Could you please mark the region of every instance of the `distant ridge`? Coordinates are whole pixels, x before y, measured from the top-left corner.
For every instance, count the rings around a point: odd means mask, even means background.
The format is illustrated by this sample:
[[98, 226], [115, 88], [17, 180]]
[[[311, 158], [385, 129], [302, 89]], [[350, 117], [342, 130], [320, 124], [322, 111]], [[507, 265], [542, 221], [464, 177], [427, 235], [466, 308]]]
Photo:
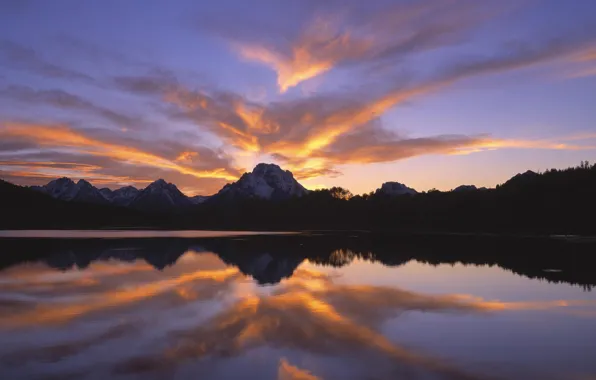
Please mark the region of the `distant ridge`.
[[161, 179], [156, 180], [143, 189], [138, 189], [132, 186], [127, 186], [114, 190], [107, 188], [98, 189], [85, 180], [81, 179], [76, 183], [69, 178], [65, 177], [54, 180], [43, 186], [31, 186], [31, 188], [59, 200], [91, 203], [98, 204], [111, 204], [145, 211], [162, 212], [181, 210], [210, 201], [236, 201], [248, 199], [282, 200], [305, 195], [309, 192], [295, 179], [290, 171], [282, 170], [278, 165], [261, 163], [256, 166], [253, 170], [242, 175], [238, 181], [226, 185], [214, 196], [197, 195], [189, 197], [184, 194], [173, 184]]
[[411, 231], [434, 231], [483, 232], [506, 231], [511, 233], [596, 234], [596, 228], [590, 221], [596, 213], [596, 165], [583, 164], [577, 167], [540, 173], [528, 171], [515, 176], [493, 189], [477, 189], [471, 185], [460, 186], [450, 191], [418, 192], [399, 182], [386, 183], [375, 193], [354, 196], [347, 189], [335, 188], [308, 191], [296, 181], [291, 173], [271, 164], [261, 164], [235, 182], [227, 185], [212, 197], [186, 196], [173, 184], [158, 180], [141, 190], [129, 187], [116, 190], [98, 189], [85, 180], [75, 182], [65, 177], [52, 181], [48, 185], [27, 188], [0, 181], [0, 209], [4, 218], [0, 218], [0, 228], [41, 228], [142, 226], [158, 228], [183, 228], [270, 230], [331, 229], [397, 229]]
[[142, 190], [134, 197], [130, 203], [130, 207], [140, 210], [166, 212], [169, 210], [175, 210], [187, 207], [193, 204], [189, 198], [185, 195], [172, 183], [168, 183], [162, 179], [158, 179]]
[[419, 193], [416, 190], [398, 182], [387, 182], [382, 184], [381, 188], [377, 189], [375, 193], [377, 195], [382, 195], [391, 197], [405, 195], [414, 195]]

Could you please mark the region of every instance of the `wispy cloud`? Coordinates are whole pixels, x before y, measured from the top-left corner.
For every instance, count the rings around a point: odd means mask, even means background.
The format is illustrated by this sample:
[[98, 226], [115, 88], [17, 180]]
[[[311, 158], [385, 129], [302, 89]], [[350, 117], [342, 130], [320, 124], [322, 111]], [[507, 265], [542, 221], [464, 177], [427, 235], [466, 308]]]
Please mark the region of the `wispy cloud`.
[[308, 371], [292, 365], [284, 358], [282, 358], [279, 363], [278, 374], [277, 380], [321, 380], [321, 378], [313, 375]]
[[460, 154], [499, 149], [546, 149], [569, 150], [593, 149], [593, 145], [526, 139], [504, 139], [486, 134], [474, 135], [455, 134], [411, 138], [383, 129], [381, 116], [394, 107], [429, 94], [438, 92], [459, 81], [485, 75], [492, 75], [526, 68], [568, 58], [584, 50], [592, 41], [585, 34], [564, 39], [549, 39], [534, 44], [518, 43], [505, 45], [493, 55], [456, 59], [430, 76], [416, 80], [393, 79], [388, 90], [360, 89], [356, 92], [317, 94], [309, 97], [265, 103], [252, 102], [237, 94], [206, 89], [190, 90], [175, 81], [168, 83], [164, 77], [158, 77], [153, 81], [148, 77], [142, 77], [136, 82], [129, 78], [127, 83], [137, 94], [156, 95], [172, 107], [169, 112], [170, 117], [183, 118], [208, 129], [227, 143], [241, 150], [267, 154], [281, 160], [301, 178], [337, 173], [336, 164], [387, 162], [428, 154]]
[[82, 72], [63, 66], [52, 63], [43, 58], [39, 53], [32, 49], [10, 41], [4, 40], [0, 40], [0, 64], [18, 70], [27, 70], [37, 75], [45, 77], [81, 81], [89, 83], [95, 82], [94, 78]]
[[6, 161], [0, 160], [0, 172], [3, 178], [8, 180], [17, 179], [21, 182], [24, 181], [29, 184], [44, 184], [54, 179], [62, 177], [67, 177], [77, 179], [84, 179], [91, 182], [96, 186], [113, 185], [119, 186], [130, 185], [141, 186], [153, 182], [153, 179], [127, 176], [118, 176], [105, 173], [105, 168], [101, 166], [88, 164], [44, 161], [45, 162], [27, 161]]
[[[142, 166], [172, 171], [198, 178], [217, 178], [229, 180], [237, 178], [240, 172], [230, 167], [208, 167], [215, 162], [203, 161], [196, 167], [146, 151], [130, 146], [104, 141], [91, 137], [62, 125], [42, 125], [15, 123], [1, 123], [0, 128], [0, 136], [5, 140], [23, 140], [27, 142], [34, 143], [36, 147], [43, 149], [68, 151], [69, 153], [81, 156], [96, 156], [110, 159], [125, 165]], [[217, 159], [216, 155], [212, 155], [216, 163], [220, 164], [226, 161]]]
[[596, 76], [596, 47], [594, 47], [582, 52], [573, 57], [572, 61], [574, 64], [574, 70], [567, 75], [568, 77], [573, 78], [579, 78], [592, 76]]
[[268, 44], [251, 41], [233, 41], [232, 46], [243, 58], [263, 63], [276, 71], [279, 90], [284, 92], [304, 81], [317, 76], [339, 66], [378, 63], [388, 60], [396, 61], [416, 52], [451, 45], [464, 39], [464, 33], [487, 17], [486, 4], [466, 0], [457, 2], [451, 1], [429, 1], [394, 5], [363, 15], [360, 9], [351, 9], [347, 5], [339, 15], [322, 13], [314, 17], [289, 45], [273, 41]]
[[36, 90], [30, 87], [15, 85], [11, 85], [0, 89], [0, 98], [18, 101], [25, 103], [30, 106], [45, 105], [76, 111], [80, 111], [96, 115], [108, 121], [121, 128], [133, 128], [144, 122], [141, 119], [97, 105], [81, 97], [59, 89], [45, 90]]
[[[299, 179], [340, 175], [341, 165], [390, 162], [428, 154], [467, 154], [498, 149], [541, 149], [570, 150], [593, 149], [594, 145], [587, 139], [571, 141], [562, 139], [502, 138], [496, 132], [469, 126], [439, 134], [426, 134], [422, 131], [407, 135], [398, 131], [383, 118], [388, 111], [446, 89], [462, 81], [555, 63], [583, 65], [575, 76], [593, 75], [595, 30], [592, 26], [571, 28], [562, 33], [546, 31], [531, 38], [525, 36], [509, 42], [497, 41], [482, 47], [480, 54], [462, 53], [476, 43], [476, 31], [514, 2], [509, 1], [490, 4], [469, 0], [429, 0], [420, 2], [379, 2], [364, 6], [358, 1], [336, 2], [306, 2], [291, 22], [273, 19], [257, 21], [224, 12], [204, 23], [245, 59], [262, 63], [276, 71], [279, 90], [283, 91], [337, 68], [364, 76], [351, 75], [350, 87], [332, 92], [281, 95], [268, 102], [247, 97], [231, 90], [211, 87], [183, 80], [181, 75], [128, 56], [76, 40], [69, 41], [71, 53], [81, 55], [87, 60], [113, 61], [128, 68], [104, 81], [50, 62], [39, 52], [22, 45], [6, 41], [0, 42], [0, 64], [46, 77], [93, 82], [99, 91], [111, 91], [151, 108], [148, 112], [164, 118], [163, 125], [153, 119], [151, 133], [131, 133], [114, 136], [105, 131], [90, 129], [89, 120], [63, 127], [49, 126], [45, 120], [3, 125], [1, 147], [7, 162], [32, 161], [31, 167], [5, 165], [3, 170], [33, 178], [68, 170], [84, 175], [94, 175], [97, 181], [136, 179], [141, 182], [166, 171], [177, 179], [184, 175], [200, 182], [211, 180], [213, 184], [200, 186], [215, 191], [216, 187], [241, 175], [240, 164], [244, 158], [272, 158], [294, 172]], [[0, 97], [32, 105], [44, 105], [95, 118], [124, 128], [145, 125], [144, 119], [121, 109], [111, 109], [78, 94], [61, 89], [41, 89], [8, 83], [0, 91]], [[51, 162], [73, 162], [57, 157], [65, 152], [77, 157], [75, 163], [93, 156], [94, 162], [83, 162], [102, 168], [92, 171], [79, 167], [72, 168], [35, 166], [41, 159], [32, 151], [41, 149], [45, 153], [53, 152]], [[417, 60], [423, 53], [432, 55], [437, 51], [445, 53], [438, 62], [430, 59], [421, 68]], [[182, 187], [193, 188], [189, 180], [182, 180]], [[148, 74], [135, 75], [139, 68], [149, 70]], [[119, 164], [98, 163], [99, 158]]]

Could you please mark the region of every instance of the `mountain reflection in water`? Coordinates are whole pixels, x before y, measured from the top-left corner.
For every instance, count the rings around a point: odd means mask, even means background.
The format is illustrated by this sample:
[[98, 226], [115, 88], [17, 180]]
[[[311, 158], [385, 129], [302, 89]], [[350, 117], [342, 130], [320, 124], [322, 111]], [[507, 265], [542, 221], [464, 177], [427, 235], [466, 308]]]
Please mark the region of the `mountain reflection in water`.
[[[581, 379], [596, 373], [596, 366], [585, 353], [596, 353], [591, 319], [596, 316], [596, 297], [589, 291], [596, 282], [590, 271], [592, 245], [549, 240], [411, 236], [398, 238], [359, 233], [355, 234], [272, 236], [192, 239], [60, 240], [0, 239], [0, 373], [3, 378], [198, 378], [237, 379], [362, 379], [475, 379], [526, 378]], [[532, 289], [536, 298], [506, 295], [504, 299], [483, 295], [479, 288], [492, 279], [479, 277], [464, 285], [466, 293], [443, 290], [456, 285], [447, 283], [440, 272], [485, 270], [494, 265], [526, 278], [527, 285], [543, 279], [558, 289], [555, 295]], [[428, 291], [400, 286], [400, 275], [432, 270], [418, 279]], [[537, 320], [546, 327], [530, 346], [508, 332], [533, 333]], [[545, 364], [542, 359], [574, 349], [575, 362], [564, 357]], [[516, 276], [493, 268], [501, 287]], [[446, 267], [441, 263], [475, 265]]]

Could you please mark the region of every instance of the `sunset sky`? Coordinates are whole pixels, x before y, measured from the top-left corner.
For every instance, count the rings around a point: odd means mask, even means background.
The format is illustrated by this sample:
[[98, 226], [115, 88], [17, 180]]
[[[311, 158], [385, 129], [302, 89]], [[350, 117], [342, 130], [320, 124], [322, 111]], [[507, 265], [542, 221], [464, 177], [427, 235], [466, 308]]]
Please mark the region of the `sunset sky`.
[[448, 190], [462, 184], [493, 186], [522, 171], [575, 166], [583, 160], [596, 161], [596, 0], [377, 0], [272, 0], [166, 1], [148, 0], [58, 1], [0, 0], [0, 178], [19, 184], [41, 184], [58, 177], [83, 178], [97, 186], [115, 188], [130, 184], [142, 188], [159, 177], [174, 183], [187, 195], [212, 194], [261, 162], [273, 162], [291, 171], [306, 188], [343, 186], [355, 193], [370, 192], [389, 180], [401, 182], [420, 191], [432, 188]]

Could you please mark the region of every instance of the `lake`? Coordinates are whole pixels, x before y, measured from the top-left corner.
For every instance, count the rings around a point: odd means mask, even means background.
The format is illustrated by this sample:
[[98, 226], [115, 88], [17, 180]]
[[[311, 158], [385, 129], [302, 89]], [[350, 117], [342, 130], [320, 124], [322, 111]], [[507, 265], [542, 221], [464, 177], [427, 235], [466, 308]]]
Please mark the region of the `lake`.
[[501, 237], [406, 235], [359, 232], [291, 234], [203, 233], [198, 235], [161, 232], [115, 236], [110, 233], [75, 236], [63, 231], [59, 239], [50, 233], [34, 238], [0, 238], [0, 379], [303, 379], [596, 379], [596, 275], [593, 243], [543, 238], [505, 238]]

